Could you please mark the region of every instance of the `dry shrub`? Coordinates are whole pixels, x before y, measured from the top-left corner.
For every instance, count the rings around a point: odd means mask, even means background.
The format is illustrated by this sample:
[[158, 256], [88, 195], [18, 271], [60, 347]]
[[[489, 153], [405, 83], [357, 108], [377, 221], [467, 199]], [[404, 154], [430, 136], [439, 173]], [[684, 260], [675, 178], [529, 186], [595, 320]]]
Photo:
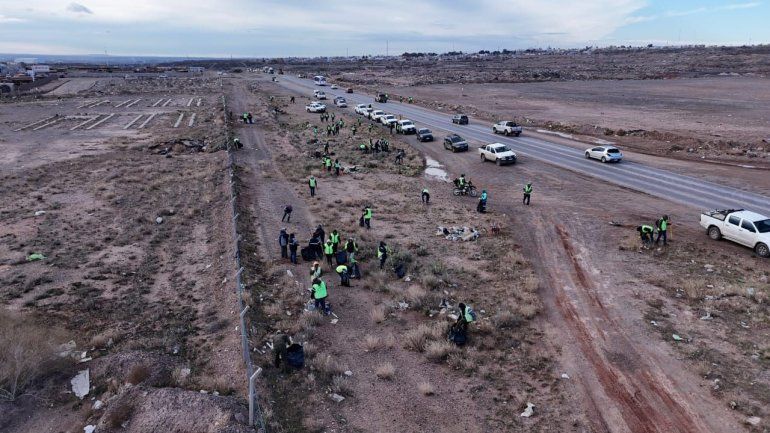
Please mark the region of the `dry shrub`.
[[390, 334], [389, 335], [385, 337], [383, 341], [383, 345], [388, 349], [392, 349], [396, 346], [397, 341], [394, 335]]
[[215, 391], [222, 395], [230, 395], [234, 393], [234, 389], [224, 376], [216, 375], [208, 375], [206, 376], [199, 376], [196, 381], [196, 382], [201, 389], [209, 391]]
[[21, 394], [28, 385], [38, 378], [63, 367], [64, 361], [56, 356], [56, 348], [58, 343], [64, 340], [58, 331], [46, 328], [20, 316], [0, 310], [0, 398], [13, 400]]
[[701, 299], [706, 295], [708, 288], [707, 289], [708, 284], [706, 280], [702, 278], [686, 278], [681, 283], [681, 287], [684, 292], [689, 299]]
[[118, 341], [119, 338], [117, 333], [113, 331], [106, 331], [102, 333], [92, 337], [89, 346], [96, 349], [105, 349]]
[[335, 358], [330, 355], [324, 356], [318, 356], [314, 358], [311, 364], [316, 370], [331, 377], [338, 375], [343, 374], [345, 370], [336, 358]]
[[406, 298], [408, 303], [413, 307], [420, 307], [424, 305], [427, 297], [428, 297], [428, 292], [420, 286], [416, 285], [412, 285], [407, 289]]
[[383, 342], [378, 336], [367, 334], [363, 340], [362, 345], [367, 352], [373, 352], [379, 349], [383, 346]]
[[283, 312], [282, 306], [277, 303], [273, 303], [268, 305], [263, 306], [262, 310], [265, 315], [270, 316], [280, 316]]
[[188, 369], [181, 367], [177, 367], [172, 371], [171, 382], [172, 385], [181, 388], [188, 388], [190, 385], [190, 373]]
[[505, 329], [516, 328], [520, 326], [525, 321], [524, 317], [518, 314], [514, 313], [510, 311], [501, 311], [494, 315], [491, 320], [495, 327], [499, 329]]
[[378, 305], [372, 309], [370, 315], [373, 322], [378, 324], [384, 322], [386, 318], [388, 311], [387, 307], [383, 305]]
[[539, 285], [540, 283], [536, 275], [530, 272], [523, 278], [522, 284], [524, 291], [528, 293], [533, 293], [538, 291]]
[[308, 433], [321, 433], [325, 430], [325, 426], [323, 422], [313, 417], [307, 417], [303, 419], [302, 424], [305, 430], [304, 431]]
[[128, 398], [123, 398], [108, 406], [107, 410], [104, 416], [105, 421], [108, 426], [114, 428], [120, 428], [123, 424], [129, 420], [134, 410], [134, 406]]
[[447, 341], [432, 341], [427, 344], [425, 348], [425, 353], [427, 358], [434, 362], [441, 362], [445, 360], [449, 355], [457, 350], [455, 345]]
[[343, 396], [350, 397], [353, 393], [353, 391], [348, 377], [344, 375], [337, 375], [332, 378], [331, 389], [333, 392]]
[[635, 251], [639, 250], [641, 246], [640, 239], [638, 236], [630, 236], [630, 235], [622, 238], [619, 243], [619, 250], [624, 251]]
[[404, 348], [415, 351], [420, 352], [424, 351], [426, 345], [429, 340], [436, 339], [437, 332], [436, 331], [436, 327], [432, 327], [426, 324], [420, 324], [417, 328], [406, 332], [403, 337], [404, 341]]
[[428, 382], [422, 382], [418, 384], [418, 390], [422, 395], [427, 396], [431, 396], [435, 395], [435, 390], [433, 386], [433, 385]]
[[125, 382], [133, 385], [137, 385], [143, 382], [150, 376], [151, 372], [150, 367], [144, 364], [135, 364], [130, 368], [125, 380]]
[[314, 344], [309, 342], [304, 342], [303, 347], [306, 358], [313, 358], [317, 353], [317, 348]]
[[395, 367], [390, 362], [386, 362], [377, 366], [375, 373], [378, 378], [382, 380], [392, 380], [395, 375]]

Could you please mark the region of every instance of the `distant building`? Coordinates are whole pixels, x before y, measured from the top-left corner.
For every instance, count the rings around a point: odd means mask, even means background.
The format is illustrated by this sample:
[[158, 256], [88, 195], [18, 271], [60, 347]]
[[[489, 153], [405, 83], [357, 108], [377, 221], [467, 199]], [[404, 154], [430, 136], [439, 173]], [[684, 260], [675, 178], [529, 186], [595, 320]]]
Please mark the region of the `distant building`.
[[37, 59], [35, 58], [18, 58], [13, 61], [16, 63], [33, 64], [37, 63]]
[[45, 74], [50, 73], [50, 66], [41, 64], [36, 64], [31, 66], [31, 70], [35, 72], [35, 74]]
[[203, 73], [205, 69], [204, 67], [196, 66], [191, 66], [187, 68], [189, 73], [197, 74], [201, 74]]

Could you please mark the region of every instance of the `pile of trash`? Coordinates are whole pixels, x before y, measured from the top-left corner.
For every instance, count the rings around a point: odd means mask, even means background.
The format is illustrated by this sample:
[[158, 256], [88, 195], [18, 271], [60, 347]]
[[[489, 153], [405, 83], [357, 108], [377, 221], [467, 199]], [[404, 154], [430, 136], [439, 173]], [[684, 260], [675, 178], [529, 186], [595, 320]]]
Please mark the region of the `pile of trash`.
[[480, 234], [475, 228], [470, 228], [466, 226], [462, 227], [446, 227], [438, 226], [436, 234], [438, 236], [444, 236], [447, 240], [456, 241], [473, 241], [477, 240]]

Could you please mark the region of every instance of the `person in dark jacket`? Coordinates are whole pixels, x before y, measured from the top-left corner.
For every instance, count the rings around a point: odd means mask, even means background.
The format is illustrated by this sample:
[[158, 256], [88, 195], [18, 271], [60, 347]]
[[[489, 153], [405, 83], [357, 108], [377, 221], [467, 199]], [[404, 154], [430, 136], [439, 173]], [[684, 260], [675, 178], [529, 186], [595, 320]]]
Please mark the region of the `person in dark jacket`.
[[281, 257], [284, 258], [288, 258], [288, 253], [287, 249], [289, 241], [289, 236], [286, 230], [286, 228], [282, 228], [279, 234], [279, 239], [278, 239], [281, 250]]
[[294, 265], [298, 264], [297, 256], [297, 252], [299, 244], [296, 238], [294, 233], [291, 233], [289, 237], [289, 245], [290, 259], [291, 263], [296, 264]]
[[324, 243], [326, 239], [325, 238], [325, 232], [323, 229], [322, 225], [318, 225], [314, 233], [313, 232], [313, 237], [316, 237], [320, 239], [321, 243]]
[[293, 209], [291, 205], [286, 205], [284, 208], [284, 213], [282, 218], [282, 222], [287, 221], [285, 222], [290, 222], [291, 216]]

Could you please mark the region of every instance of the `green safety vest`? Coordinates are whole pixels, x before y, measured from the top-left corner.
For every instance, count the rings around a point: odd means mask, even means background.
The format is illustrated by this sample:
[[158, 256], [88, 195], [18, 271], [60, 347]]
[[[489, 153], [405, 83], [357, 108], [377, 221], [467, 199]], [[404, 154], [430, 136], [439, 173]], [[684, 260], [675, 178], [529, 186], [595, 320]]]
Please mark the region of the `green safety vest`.
[[422, 190], [423, 195], [424, 194], [428, 194], [429, 192], [430, 191], [426, 188]]
[[525, 194], [531, 194], [533, 189], [531, 185], [526, 185], [523, 190]]
[[364, 212], [364, 219], [371, 219], [372, 217], [372, 211], [370, 208], [366, 208]]
[[662, 231], [666, 231], [667, 229], [668, 221], [664, 219], [661, 219], [660, 224], [660, 230]]
[[341, 168], [341, 164], [339, 162], [335, 162], [334, 165], [335, 168]]
[[363, 150], [364, 149], [366, 149], [366, 144], [362, 143], [359, 146], [359, 148]]
[[327, 289], [326, 285], [324, 281], [321, 281], [320, 284], [313, 284], [314, 294], [314, 298], [317, 299], [322, 299], [326, 297], [327, 297]]
[[333, 233], [330, 234], [330, 239], [333, 244], [339, 244], [340, 241], [338, 232], [336, 235]]
[[334, 251], [333, 246], [334, 245], [331, 241], [327, 241], [324, 245], [324, 253], [327, 255], [332, 255]]
[[347, 272], [348, 271], [348, 267], [345, 265], [343, 264], [336, 267], [336, 272], [339, 273]]
[[652, 226], [646, 225], [642, 225], [642, 233], [652, 233], [654, 229], [653, 228]]
[[309, 185], [312, 187], [316, 187], [317, 183], [317, 180], [313, 177], [312, 176], [309, 180]]
[[474, 321], [474, 319], [471, 313], [471, 311], [472, 311], [470, 307], [466, 306], [465, 312], [464, 314], [464, 318], [466, 322], [470, 323]]
[[465, 178], [461, 177], [461, 179], [460, 177], [458, 183], [460, 186], [464, 186], [466, 183], [466, 182]]
[[330, 158], [328, 160], [327, 158], [325, 164], [327, 167], [331, 166], [332, 162]]
[[481, 200], [487, 200], [487, 193], [483, 192], [482, 193], [480, 197]]
[[387, 247], [383, 249], [383, 248], [378, 247], [377, 256], [379, 260], [383, 255], [387, 254]]

